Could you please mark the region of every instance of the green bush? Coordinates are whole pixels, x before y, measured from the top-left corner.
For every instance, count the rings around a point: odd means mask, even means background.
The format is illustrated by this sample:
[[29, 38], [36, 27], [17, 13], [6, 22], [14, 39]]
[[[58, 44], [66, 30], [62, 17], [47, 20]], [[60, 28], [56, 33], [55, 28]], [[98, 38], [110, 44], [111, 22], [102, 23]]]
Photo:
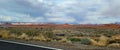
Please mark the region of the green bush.
[[55, 34], [54, 35], [52, 31], [47, 31], [43, 34], [46, 38], [47, 37], [52, 39], [56, 37]]
[[86, 38], [82, 38], [84, 39], [81, 39], [81, 43], [84, 44], [88, 45], [89, 44], [91, 43], [90, 39]]
[[70, 38], [69, 40], [73, 42], [78, 42], [82, 40], [79, 38]]

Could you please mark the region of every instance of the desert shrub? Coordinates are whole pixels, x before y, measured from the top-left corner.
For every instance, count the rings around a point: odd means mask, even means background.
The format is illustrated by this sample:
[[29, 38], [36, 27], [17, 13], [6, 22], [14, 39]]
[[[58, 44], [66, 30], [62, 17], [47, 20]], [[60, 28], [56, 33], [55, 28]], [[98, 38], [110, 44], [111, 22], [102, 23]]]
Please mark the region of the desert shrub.
[[38, 35], [38, 32], [39, 34], [42, 30], [31, 28], [12, 28], [7, 30], [10, 30], [10, 33], [15, 33], [13, 34], [21, 35], [21, 33], [25, 33], [30, 36], [34, 36]]
[[30, 36], [36, 36], [36, 32], [32, 30], [30, 31], [26, 31], [26, 35], [27, 34]]
[[112, 36], [111, 39], [117, 42], [118, 43], [120, 43], [120, 34], [116, 34]]
[[9, 38], [10, 37], [8, 33], [4, 33], [2, 36], [2, 38]]
[[82, 40], [79, 38], [70, 38], [69, 40], [73, 42], [78, 42]]
[[109, 41], [108, 37], [106, 37], [102, 35], [99, 39], [98, 44], [98, 46], [106, 46], [109, 42]]
[[19, 35], [13, 34], [9, 34], [10, 37], [14, 39], [16, 39], [18, 36]]
[[0, 34], [1, 38], [11, 38], [11, 37], [8, 30], [0, 30]]
[[89, 38], [90, 42], [91, 40], [91, 45], [96, 45], [94, 46], [98, 45], [98, 42], [94, 39]]
[[55, 34], [54, 35], [52, 31], [46, 31], [43, 35], [48, 38], [51, 38], [52, 39], [56, 37]]
[[62, 38], [64, 39], [59, 40], [59, 42], [66, 43], [71, 43], [71, 41], [70, 41], [66, 38]]
[[20, 39], [29, 40], [30, 39], [28, 35], [25, 33], [23, 33], [19, 36], [17, 37]]
[[34, 35], [33, 40], [40, 41], [48, 42], [53, 40], [49, 38], [48, 38], [41, 34], [37, 36], [35, 36]]
[[38, 36], [33, 37], [33, 40], [40, 41], [45, 41], [46, 39], [42, 37]]
[[120, 44], [118, 43], [111, 43], [113, 44], [109, 44], [108, 47], [120, 48]]
[[49, 38], [48, 38], [47, 37], [45, 42], [49, 42], [54, 40]]
[[90, 39], [88, 38], [84, 38], [82, 39], [81, 40], [82, 45], [83, 44], [87, 44], [87, 45], [91, 43]]
[[11, 28], [10, 33], [15, 33], [13, 34], [19, 35], [23, 32], [17, 29], [12, 29]]

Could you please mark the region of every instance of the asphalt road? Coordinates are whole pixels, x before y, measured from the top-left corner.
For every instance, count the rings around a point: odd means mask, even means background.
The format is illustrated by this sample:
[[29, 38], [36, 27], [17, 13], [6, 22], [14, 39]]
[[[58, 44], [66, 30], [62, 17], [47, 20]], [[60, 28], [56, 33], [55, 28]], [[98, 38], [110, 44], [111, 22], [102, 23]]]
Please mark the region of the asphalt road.
[[54, 48], [41, 46], [29, 44], [16, 42], [3, 40], [0, 40], [0, 50], [62, 50], [60, 49]]

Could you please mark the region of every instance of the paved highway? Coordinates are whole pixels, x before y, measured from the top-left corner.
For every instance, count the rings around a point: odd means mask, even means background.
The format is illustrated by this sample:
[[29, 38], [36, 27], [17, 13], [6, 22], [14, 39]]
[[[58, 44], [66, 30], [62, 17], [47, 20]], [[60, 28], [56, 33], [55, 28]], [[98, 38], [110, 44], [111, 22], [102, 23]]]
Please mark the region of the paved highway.
[[23, 43], [16, 42], [3, 40], [0, 40], [0, 50], [61, 50], [63, 49], [51, 48], [52, 47], [47, 47], [36, 45]]

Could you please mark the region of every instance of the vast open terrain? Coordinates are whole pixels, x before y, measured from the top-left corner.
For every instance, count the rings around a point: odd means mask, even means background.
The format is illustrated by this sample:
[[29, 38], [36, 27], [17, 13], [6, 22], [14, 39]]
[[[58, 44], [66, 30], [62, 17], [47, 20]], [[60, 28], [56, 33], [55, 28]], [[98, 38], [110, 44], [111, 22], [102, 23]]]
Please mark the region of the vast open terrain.
[[5, 24], [1, 24], [0, 31], [0, 38], [3, 39], [14, 41], [18, 41], [19, 42], [35, 44], [39, 45], [48, 46], [52, 47], [59, 48], [67, 50], [78, 50], [82, 49], [95, 50], [99, 49], [102, 50], [115, 50], [120, 49], [120, 25], [118, 24], [103, 24], [99, 25], [91, 24], [79, 24], [75, 25], [67, 24], [38, 24], [34, 25], [36, 24], [19, 25]]

